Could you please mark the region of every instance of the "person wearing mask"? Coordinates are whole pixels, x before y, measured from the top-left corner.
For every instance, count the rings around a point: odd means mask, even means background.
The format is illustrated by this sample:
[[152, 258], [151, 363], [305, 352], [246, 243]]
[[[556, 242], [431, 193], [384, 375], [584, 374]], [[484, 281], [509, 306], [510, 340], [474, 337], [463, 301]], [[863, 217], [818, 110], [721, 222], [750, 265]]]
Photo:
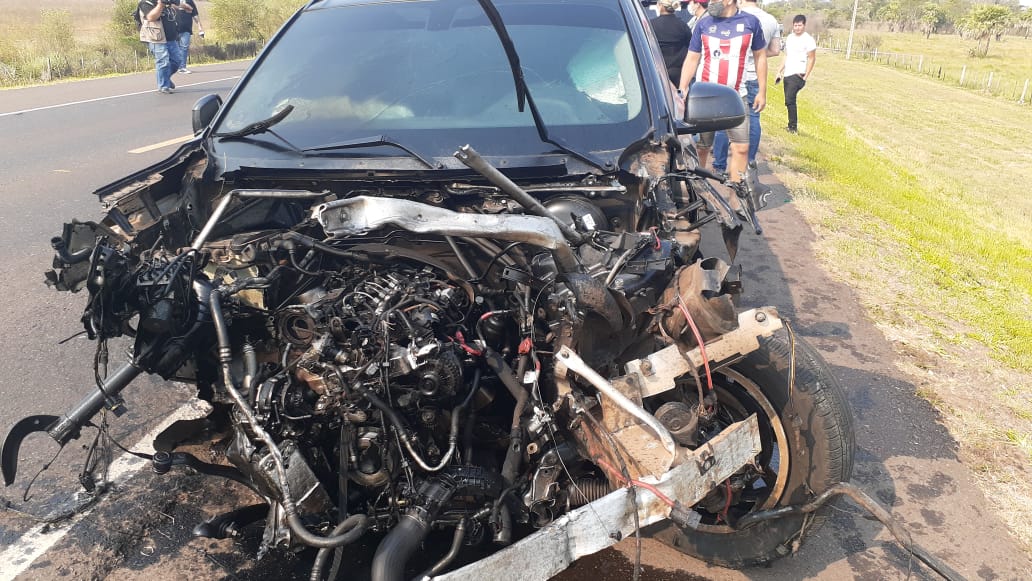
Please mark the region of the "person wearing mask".
[[816, 42], [805, 30], [806, 26], [806, 16], [801, 14], [793, 18], [792, 34], [786, 36], [784, 48], [785, 58], [779, 70], [776, 81], [784, 80], [785, 105], [788, 111], [788, 124], [787, 131], [792, 134], [798, 134], [798, 116], [796, 100], [797, 95], [805, 86], [815, 64]]
[[177, 18], [179, 11], [174, 7], [180, 0], [140, 0], [137, 8], [141, 21], [140, 40], [146, 42], [155, 59], [155, 67], [158, 89], [160, 93], [168, 94], [174, 92], [175, 86], [170, 77], [182, 67], [183, 60], [179, 44]]
[[[749, 114], [749, 136], [748, 169], [752, 173], [751, 177], [755, 179], [756, 157], [762, 133], [760, 121], [760, 113], [752, 109], [753, 100], [759, 89], [759, 83], [753, 58], [750, 52], [747, 57], [745, 74], [747, 110]], [[778, 56], [781, 50], [780, 38], [777, 33], [778, 29], [778, 22], [776, 18], [760, 8], [755, 0], [743, 0], [741, 10], [756, 16], [760, 22], [764, 36], [767, 41], [766, 54], [767, 58]], [[714, 172], [725, 173], [727, 169], [729, 143], [726, 132], [717, 132], [714, 139], [713, 160]]]
[[[747, 95], [744, 74], [747, 57], [750, 53], [754, 59], [758, 88], [750, 109], [758, 113], [764, 109], [766, 102], [767, 63], [766, 56], [767, 43], [759, 20], [753, 15], [739, 9], [738, 0], [710, 0], [706, 13], [698, 22], [683, 67], [679, 85], [679, 95], [686, 99], [692, 77], [699, 82], [717, 83], [731, 88], [738, 92], [744, 103]], [[749, 116], [738, 127], [728, 130], [731, 157], [729, 167], [731, 181], [738, 182], [746, 170], [749, 144]], [[705, 167], [713, 139], [713, 132], [699, 134], [698, 150], [700, 166]]]
[[199, 14], [194, 0], [181, 0], [176, 7], [180, 12], [177, 17], [178, 27], [178, 42], [180, 46], [182, 55], [182, 63], [178, 73], [189, 74], [193, 72], [187, 68], [194, 21], [196, 19], [199, 31], [199, 35], [203, 38], [205, 33], [199, 18]]
[[691, 38], [691, 32], [687, 25], [676, 16], [675, 12], [679, 4], [679, 0], [658, 0], [659, 16], [651, 20], [651, 25], [663, 55], [668, 75], [671, 81], [676, 87], [679, 83], [681, 71]]
[[705, 14], [709, 3], [708, 0], [692, 0], [687, 3], [687, 12], [690, 16], [687, 23], [693, 34], [696, 32], [696, 27], [700, 18]]

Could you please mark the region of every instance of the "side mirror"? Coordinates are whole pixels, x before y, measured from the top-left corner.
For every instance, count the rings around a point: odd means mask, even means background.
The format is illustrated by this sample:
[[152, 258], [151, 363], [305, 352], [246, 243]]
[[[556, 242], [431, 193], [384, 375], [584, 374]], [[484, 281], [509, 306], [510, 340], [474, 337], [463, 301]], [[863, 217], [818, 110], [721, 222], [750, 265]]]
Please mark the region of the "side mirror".
[[678, 127], [678, 134], [697, 133], [725, 130], [736, 127], [744, 121], [746, 114], [745, 106], [741, 97], [735, 90], [723, 85], [704, 82], [696, 82], [691, 86], [685, 105], [685, 114], [682, 125]]
[[209, 94], [199, 99], [194, 105], [192, 109], [192, 127], [195, 135], [200, 134], [212, 121], [223, 104], [221, 97], [216, 94]]

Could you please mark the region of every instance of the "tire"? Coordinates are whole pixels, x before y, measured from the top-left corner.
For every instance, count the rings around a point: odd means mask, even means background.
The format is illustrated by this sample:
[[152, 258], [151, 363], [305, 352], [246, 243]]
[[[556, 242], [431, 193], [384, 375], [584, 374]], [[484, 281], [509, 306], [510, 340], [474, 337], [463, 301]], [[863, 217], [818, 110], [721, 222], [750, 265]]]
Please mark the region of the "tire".
[[[740, 517], [748, 512], [805, 503], [835, 484], [850, 479], [853, 466], [855, 441], [851, 415], [842, 388], [829, 372], [827, 365], [815, 350], [796, 337], [796, 375], [791, 398], [789, 392], [791, 344], [787, 337], [776, 335], [760, 340], [760, 349], [728, 368], [713, 371], [713, 382], [723, 409], [738, 404], [740, 420], [750, 411], [757, 411], [763, 448], [759, 464], [772, 467], [769, 474], [777, 474], [769, 484], [761, 477], [755, 487], [765, 491], [754, 501], [732, 505], [735, 512], [723, 511]], [[652, 537], [682, 552], [710, 563], [732, 568], [741, 568], [765, 564], [790, 553], [794, 542], [823, 524], [822, 510], [808, 516], [789, 517], [761, 522], [744, 530], [737, 531], [717, 521], [714, 514], [696, 508], [704, 517], [699, 529], [683, 529], [666, 520], [645, 531]], [[788, 458], [788, 466], [783, 468], [782, 455]]]

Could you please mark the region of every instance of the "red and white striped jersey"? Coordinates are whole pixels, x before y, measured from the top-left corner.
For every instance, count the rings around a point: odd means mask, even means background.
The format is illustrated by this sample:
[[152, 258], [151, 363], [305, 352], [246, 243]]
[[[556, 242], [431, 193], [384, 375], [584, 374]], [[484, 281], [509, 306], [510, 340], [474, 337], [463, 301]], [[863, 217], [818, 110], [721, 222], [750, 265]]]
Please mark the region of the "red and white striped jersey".
[[759, 21], [754, 15], [740, 11], [729, 18], [716, 18], [706, 15], [699, 21], [689, 47], [690, 51], [701, 53], [700, 63], [696, 73], [696, 81], [716, 83], [730, 87], [745, 95], [744, 82], [746, 65], [750, 51], [765, 49], [767, 44]]

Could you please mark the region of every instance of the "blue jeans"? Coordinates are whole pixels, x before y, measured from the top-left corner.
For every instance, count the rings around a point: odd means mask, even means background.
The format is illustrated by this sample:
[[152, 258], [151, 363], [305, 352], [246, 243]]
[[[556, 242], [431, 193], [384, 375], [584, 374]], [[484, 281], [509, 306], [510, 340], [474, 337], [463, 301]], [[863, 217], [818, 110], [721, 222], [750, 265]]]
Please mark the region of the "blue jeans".
[[157, 84], [159, 89], [168, 88], [172, 88], [173, 84], [170, 77], [183, 66], [183, 60], [180, 46], [177, 41], [172, 41], [163, 43], [148, 43], [149, 48], [155, 59]]
[[[749, 141], [748, 162], [754, 162], [757, 154], [762, 132], [759, 120], [759, 113], [752, 110], [753, 101], [759, 90], [758, 81], [746, 81], [749, 122]], [[715, 134], [713, 149], [713, 166], [716, 171], [727, 171], [729, 142], [725, 132], [721, 131]]]
[[181, 61], [181, 68], [185, 68], [187, 64], [192, 35], [192, 32], [181, 32], [179, 34], [178, 43], [180, 47], [182, 56]]

